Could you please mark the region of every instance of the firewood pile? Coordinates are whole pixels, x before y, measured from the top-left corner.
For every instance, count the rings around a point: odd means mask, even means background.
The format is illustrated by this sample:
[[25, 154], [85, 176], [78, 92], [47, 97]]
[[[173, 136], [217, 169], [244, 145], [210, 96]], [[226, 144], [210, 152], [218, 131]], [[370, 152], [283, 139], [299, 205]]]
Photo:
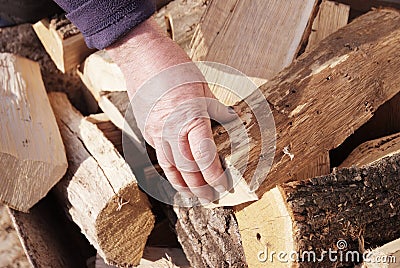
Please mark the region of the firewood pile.
[[[188, 208], [163, 204], [141, 190], [141, 181], [149, 181], [162, 172], [151, 148], [143, 149], [140, 143], [129, 146], [136, 158], [129, 162], [124, 154], [123, 137], [142, 138], [138, 127], [129, 123], [127, 87], [122, 72], [105, 52], [88, 49], [79, 30], [62, 15], [43, 19], [33, 25], [21, 25], [0, 29], [1, 114], [0, 165], [0, 200], [7, 208], [30, 265], [34, 267], [370, 267], [400, 267], [400, 1], [318, 0], [291, 1], [235, 0], [176, 0], [163, 1], [154, 17], [167, 34], [181, 46], [193, 60], [223, 63], [240, 71], [252, 80], [256, 88], [241, 88], [241, 97], [213, 84], [210, 88], [221, 102], [235, 107], [250, 143], [231, 146], [228, 131], [220, 125], [213, 126], [214, 139], [222, 162], [244, 172], [237, 175], [248, 192], [254, 178], [262, 183], [251, 193], [253, 201], [233, 206], [195, 207]], [[261, 114], [262, 120], [274, 120], [275, 145], [271, 166], [266, 163], [262, 140], [265, 131], [253, 114]], [[235, 83], [234, 77], [227, 73], [218, 77], [223, 84]], [[267, 114], [261, 102], [268, 100], [271, 113]], [[143, 160], [148, 152], [152, 161], [150, 165]], [[10, 263], [4, 267], [18, 267]]]

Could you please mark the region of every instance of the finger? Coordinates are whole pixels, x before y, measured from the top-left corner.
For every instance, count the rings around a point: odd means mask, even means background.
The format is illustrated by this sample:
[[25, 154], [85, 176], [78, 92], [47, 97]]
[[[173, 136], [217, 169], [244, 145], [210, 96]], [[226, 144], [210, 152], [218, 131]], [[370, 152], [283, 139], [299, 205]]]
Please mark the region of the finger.
[[194, 158], [203, 176], [204, 180], [218, 192], [225, 192], [228, 188], [228, 181], [226, 176], [222, 168], [222, 166], [218, 156], [217, 149], [213, 139], [211, 128], [211, 124], [208, 118], [199, 118], [194, 123], [195, 125], [191, 128], [188, 134], [188, 139], [191, 151]]
[[168, 180], [171, 184], [174, 189], [181, 193], [186, 197], [191, 197], [193, 195], [182, 177], [180, 172], [177, 169], [174, 163], [171, 149], [168, 143], [164, 142], [160, 144], [156, 144], [156, 151], [158, 162]]
[[210, 187], [204, 179], [190, 151], [189, 143], [186, 135], [180, 135], [178, 143], [171, 144], [172, 152], [176, 166], [186, 184], [189, 188], [191, 192], [199, 198], [200, 203], [207, 204], [215, 200], [214, 190]]
[[234, 109], [232, 107], [226, 106], [219, 101], [211, 91], [208, 86], [207, 84], [203, 84], [204, 92], [205, 92], [205, 96], [207, 99], [207, 110], [210, 117], [214, 120], [221, 123], [229, 122], [233, 120], [238, 116]]

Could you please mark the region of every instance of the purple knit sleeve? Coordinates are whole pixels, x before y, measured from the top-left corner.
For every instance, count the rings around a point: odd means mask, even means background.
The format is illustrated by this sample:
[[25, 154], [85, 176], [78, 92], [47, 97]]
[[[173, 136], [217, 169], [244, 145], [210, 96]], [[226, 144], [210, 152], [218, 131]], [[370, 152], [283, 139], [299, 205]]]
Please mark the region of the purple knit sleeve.
[[155, 5], [154, 0], [68, 0], [54, 0], [67, 12], [67, 16], [80, 30], [83, 34], [87, 45], [92, 48], [102, 49], [110, 45], [137, 25], [150, 17], [155, 11]]

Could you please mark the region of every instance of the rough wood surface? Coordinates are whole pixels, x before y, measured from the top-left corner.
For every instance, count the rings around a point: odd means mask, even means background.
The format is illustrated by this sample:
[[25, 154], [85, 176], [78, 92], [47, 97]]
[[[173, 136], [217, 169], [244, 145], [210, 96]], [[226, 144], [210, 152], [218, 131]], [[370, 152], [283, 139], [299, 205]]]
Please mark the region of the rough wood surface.
[[73, 221], [77, 224], [93, 246], [97, 249], [99, 254], [109, 263], [120, 266], [126, 266], [139, 264], [147, 238], [153, 227], [154, 221], [146, 195], [139, 190], [136, 179], [129, 167], [113, 146], [96, 126], [88, 121], [73, 108], [63, 93], [50, 93], [49, 96], [66, 148], [69, 167], [67, 174], [63, 180], [56, 186], [57, 194]]
[[230, 209], [221, 208], [211, 209], [207, 209], [199, 206], [191, 208], [174, 208], [178, 217], [176, 227], [178, 238], [192, 267], [247, 267], [237, 224], [234, 217]]
[[[400, 154], [382, 159], [370, 166], [347, 168], [336, 170], [331, 174], [304, 181], [278, 185], [278, 189], [287, 208], [292, 222], [292, 231], [285, 235], [293, 237], [293, 248], [296, 252], [313, 251], [319, 259], [323, 250], [336, 250], [344, 252], [355, 251], [359, 252], [359, 260], [349, 257], [338, 260], [333, 265], [343, 264], [352, 266], [362, 260], [361, 254], [368, 249], [380, 246], [399, 237], [400, 233], [400, 200], [398, 196], [400, 184]], [[275, 235], [272, 229], [265, 233], [261, 233], [257, 229], [252, 229], [253, 234], [258, 243], [259, 250], [263, 250], [263, 245], [268, 246], [271, 240], [271, 236]], [[301, 267], [314, 267], [315, 263], [306, 258], [301, 261]], [[331, 266], [332, 262], [327, 258], [318, 263], [323, 267]], [[279, 251], [282, 249], [269, 246], [269, 250]], [[343, 248], [337, 244], [340, 240], [345, 241]], [[269, 218], [272, 225], [275, 219], [280, 220], [279, 218]]]
[[[294, 0], [286, 1], [265, 1], [261, 0], [255, 1], [244, 1], [231, 0], [227, 1], [211, 1], [196, 31], [193, 39], [191, 56], [193, 60], [213, 61], [225, 64], [237, 69], [250, 77], [270, 79], [285, 67], [289, 65], [297, 55], [303, 40], [303, 36], [307, 34], [307, 29], [310, 25], [310, 21], [317, 1], [298, 1]], [[225, 102], [231, 104], [236, 101], [241, 100], [232, 95]], [[210, 87], [219, 98], [219, 92], [218, 88]]]
[[361, 166], [372, 163], [384, 157], [392, 154], [396, 154], [400, 153], [400, 133], [398, 133], [385, 137], [366, 142], [357, 147], [340, 166], [341, 167]]
[[316, 17], [313, 22], [312, 27], [312, 31], [309, 38], [306, 50], [307, 51], [311, 50], [316, 44], [337, 30], [344, 26], [348, 23], [349, 14], [350, 10], [350, 6], [338, 3], [331, 1], [324, 0], [319, 6], [319, 10]]
[[161, 8], [154, 16], [157, 22], [164, 30], [166, 32], [170, 31], [171, 36], [174, 41], [179, 45], [189, 54], [191, 49], [190, 47], [190, 43], [193, 37], [195, 29], [199, 23], [202, 16], [203, 15], [207, 5], [207, 0], [176, 0], [169, 3], [169, 4]]
[[0, 52], [12, 53], [30, 59], [39, 63], [44, 84], [47, 91], [58, 91], [65, 92], [73, 104], [81, 111], [85, 114], [87, 106], [82, 96], [82, 93], [85, 87], [75, 70], [69, 71], [65, 74], [59, 71], [42, 45], [40, 41], [35, 33], [31, 24], [22, 24], [11, 27], [0, 28]]
[[36, 203], [47, 194], [50, 189], [62, 178], [67, 168], [67, 161], [63, 144], [41, 77], [39, 65], [27, 59], [3, 52], [0, 56], [0, 71], [1, 75], [0, 84], [0, 99], [1, 103], [0, 114], [1, 133], [0, 144], [0, 200], [11, 207], [26, 212]]
[[[303, 56], [260, 89], [271, 105], [276, 126], [277, 142], [274, 164], [266, 179], [257, 192], [260, 198], [258, 201], [235, 208], [246, 259], [249, 265], [260, 265], [256, 254], [260, 251], [254, 231], [255, 229], [263, 238], [268, 231], [267, 199], [263, 194], [279, 183], [295, 180], [306, 179], [301, 174], [310, 174], [304, 171], [320, 157], [339, 145], [352, 133], [371, 118], [377, 108], [399, 92], [399, 79], [397, 75], [400, 65], [399, 51], [396, 44], [400, 33], [400, 14], [393, 10], [376, 10], [359, 18], [322, 41], [313, 51]], [[249, 155], [250, 160], [245, 163], [240, 161], [247, 158], [242, 155], [236, 155], [237, 163], [232, 163], [238, 170], [242, 169], [244, 164], [248, 164], [243, 178], [250, 180], [257, 164], [261, 167], [259, 179], [263, 179], [264, 157], [260, 158], [259, 131], [253, 117], [249, 120], [248, 106], [243, 102], [237, 106], [247, 127], [252, 147]], [[222, 157], [229, 160], [229, 149], [225, 141], [229, 138], [221, 128], [216, 128], [214, 137]], [[257, 110], [257, 94], [252, 94], [245, 100]], [[286, 145], [294, 156], [292, 160], [283, 152]], [[236, 153], [247, 152], [239, 148]], [[261, 118], [262, 121], [269, 118]], [[313, 174], [313, 177], [321, 174]]]
[[111, 142], [121, 155], [123, 155], [122, 136], [122, 131], [113, 124], [107, 116], [106, 114], [102, 113], [100, 114], [93, 114], [87, 117], [87, 120], [92, 123], [96, 125], [103, 133], [106, 138]]
[[105, 50], [101, 50], [92, 54], [86, 58], [80, 69], [80, 75], [85, 84], [90, 85], [91, 90], [97, 100], [101, 96], [103, 92], [114, 91], [127, 91], [124, 75], [118, 66], [112, 60]]
[[92, 255], [94, 251], [80, 231], [78, 227], [70, 222], [58, 205], [53, 195], [51, 193], [31, 209], [29, 213], [24, 213], [8, 209], [22, 245], [31, 265], [29, 267], [39, 268], [52, 267], [59, 267], [72, 268], [85, 266], [87, 257]]
[[85, 58], [87, 56], [93, 52], [94, 50], [87, 47], [82, 34], [76, 31], [74, 27], [65, 19], [61, 21], [56, 19], [52, 24], [48, 19], [43, 19], [32, 26], [49, 55], [56, 65], [58, 69], [64, 73], [74, 68], [82, 62]]

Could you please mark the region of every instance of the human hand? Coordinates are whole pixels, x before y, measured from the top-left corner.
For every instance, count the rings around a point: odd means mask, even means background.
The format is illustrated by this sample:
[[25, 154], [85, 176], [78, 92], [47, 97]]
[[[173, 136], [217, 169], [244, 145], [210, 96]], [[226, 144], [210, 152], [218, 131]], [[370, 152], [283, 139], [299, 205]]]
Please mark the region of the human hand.
[[[136, 119], [146, 141], [156, 149], [158, 161], [168, 179], [175, 189], [187, 196], [194, 194], [204, 204], [215, 200], [215, 191], [222, 192], [229, 190], [228, 181], [223, 171], [212, 136], [210, 118], [223, 122], [233, 119], [235, 115], [229, 109], [217, 101], [206, 84], [201, 73], [190, 60], [182, 49], [160, 31], [152, 18], [141, 24], [115, 44], [107, 49], [114, 60], [121, 68], [126, 78], [130, 98], [137, 101], [133, 108]], [[156, 80], [146, 81], [158, 73]]]

